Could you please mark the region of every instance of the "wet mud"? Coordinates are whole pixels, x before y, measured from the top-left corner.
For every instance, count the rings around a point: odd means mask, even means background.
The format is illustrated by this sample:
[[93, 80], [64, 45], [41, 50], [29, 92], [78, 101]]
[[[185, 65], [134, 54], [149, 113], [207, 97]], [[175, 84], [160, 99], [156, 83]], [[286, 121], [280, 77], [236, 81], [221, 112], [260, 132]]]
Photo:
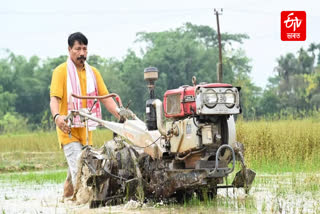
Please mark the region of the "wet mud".
[[24, 183], [15, 183], [4, 180], [0, 180], [0, 213], [93, 213], [187, 213], [235, 213], [315, 213], [320, 213], [320, 174], [301, 174], [288, 173], [279, 175], [262, 174], [258, 174], [251, 190], [247, 196], [242, 189], [219, 189], [217, 197], [214, 199], [201, 202], [195, 198], [190, 201], [183, 204], [148, 203], [142, 204], [136, 201], [130, 201], [122, 205], [90, 209], [88, 204], [83, 205], [79, 205], [69, 200], [62, 201], [63, 184], [46, 183], [42, 184]]

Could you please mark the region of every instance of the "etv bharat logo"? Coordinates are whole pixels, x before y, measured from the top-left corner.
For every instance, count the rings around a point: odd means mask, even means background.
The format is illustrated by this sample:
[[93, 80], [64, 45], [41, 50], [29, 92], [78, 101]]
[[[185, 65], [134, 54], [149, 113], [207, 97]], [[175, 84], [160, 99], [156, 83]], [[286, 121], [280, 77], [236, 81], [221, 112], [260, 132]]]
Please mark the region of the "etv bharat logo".
[[304, 11], [282, 11], [281, 14], [281, 40], [284, 41], [305, 41], [306, 39], [306, 12]]

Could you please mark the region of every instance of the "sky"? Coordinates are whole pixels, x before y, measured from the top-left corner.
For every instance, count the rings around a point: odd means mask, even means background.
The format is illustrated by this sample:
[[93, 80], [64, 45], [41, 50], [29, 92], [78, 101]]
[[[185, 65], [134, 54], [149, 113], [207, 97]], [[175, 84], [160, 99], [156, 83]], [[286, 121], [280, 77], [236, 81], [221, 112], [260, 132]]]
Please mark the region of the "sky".
[[[224, 8], [220, 19], [220, 32], [237, 33], [247, 33], [250, 38], [237, 47], [242, 48], [251, 60], [250, 65], [252, 66], [251, 77], [254, 83], [261, 87], [265, 87], [268, 82], [268, 77], [273, 76], [277, 58], [289, 52], [296, 53], [300, 47], [307, 48], [312, 42], [320, 43], [320, 2], [313, 0], [296, 1], [290, 0], [278, 1], [272, 0], [267, 1], [249, 0], [223, 0], [218, 1], [212, 0], [163, 0], [159, 1], [147, 0], [120, 0], [116, 1], [104, 0], [79, 1], [71, 0], [67, 1], [61, 0], [50, 1], [38, 0], [19, 1], [15, 0], [1, 0], [0, 15], [0, 57], [5, 53], [4, 49], [8, 49], [17, 55], [31, 56], [36, 55], [44, 59], [48, 57], [55, 57], [68, 54], [67, 49], [67, 38], [72, 32], [80, 31], [86, 35], [89, 41], [88, 48], [89, 54], [96, 54], [106, 58], [112, 57], [121, 60], [126, 54], [128, 49], [139, 50], [143, 45], [135, 42], [137, 32], [158, 32], [177, 28], [188, 22], [199, 25], [208, 25], [216, 30], [216, 18], [214, 14], [214, 8]], [[306, 11], [307, 19], [307, 40], [300, 42], [286, 42], [280, 40], [280, 11], [291, 11]]]

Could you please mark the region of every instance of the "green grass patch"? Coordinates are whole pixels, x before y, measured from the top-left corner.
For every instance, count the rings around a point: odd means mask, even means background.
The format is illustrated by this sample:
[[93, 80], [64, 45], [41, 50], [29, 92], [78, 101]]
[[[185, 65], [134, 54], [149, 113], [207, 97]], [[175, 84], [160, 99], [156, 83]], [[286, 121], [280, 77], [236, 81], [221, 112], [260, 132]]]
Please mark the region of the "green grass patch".
[[[60, 148], [58, 143], [57, 136], [56, 132], [33, 132], [35, 133], [17, 134], [9, 134], [0, 136], [0, 172], [7, 172], [28, 171], [33, 170], [56, 169], [66, 168], [67, 166], [63, 151]], [[101, 147], [104, 143], [112, 138], [112, 132], [106, 129], [100, 129], [93, 132], [94, 147]]]
[[37, 172], [9, 173], [1, 174], [0, 177], [0, 181], [10, 182], [15, 183], [17, 182], [22, 183], [32, 183], [41, 184], [50, 182], [51, 183], [62, 183], [66, 178], [67, 174], [67, 170], [59, 171], [61, 170], [57, 171], [51, 171]]
[[302, 160], [298, 161], [298, 160], [293, 162], [285, 161], [279, 162], [281, 161], [273, 160], [267, 160], [263, 159], [258, 161], [252, 160], [251, 161], [249, 165], [251, 169], [255, 170], [256, 172], [261, 173], [276, 174], [289, 172], [296, 173], [301, 173], [299, 172], [307, 173], [320, 172], [320, 160], [318, 161], [315, 160], [311, 161]]
[[[0, 153], [5, 152], [13, 152], [11, 151], [20, 152], [57, 152], [61, 151], [58, 141], [56, 131], [50, 132], [37, 132], [22, 134], [8, 134], [0, 136]], [[93, 132], [93, 138], [94, 146], [99, 147], [104, 144], [105, 141], [112, 139], [112, 131], [102, 128], [97, 130]]]
[[0, 153], [0, 172], [8, 172], [25, 171], [36, 170], [53, 169], [57, 169], [66, 168], [67, 164], [63, 152], [59, 151], [60, 152], [8, 152]]

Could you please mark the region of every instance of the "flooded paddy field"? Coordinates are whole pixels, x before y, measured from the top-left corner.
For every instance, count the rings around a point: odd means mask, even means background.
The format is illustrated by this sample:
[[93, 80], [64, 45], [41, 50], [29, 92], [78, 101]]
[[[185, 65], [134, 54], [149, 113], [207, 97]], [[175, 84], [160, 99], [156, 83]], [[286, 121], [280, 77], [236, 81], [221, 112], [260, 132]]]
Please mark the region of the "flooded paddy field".
[[28, 172], [24, 173], [4, 174], [0, 176], [0, 214], [9, 213], [187, 213], [281, 213], [320, 213], [320, 173], [295, 173], [267, 174], [257, 173], [256, 179], [249, 194], [247, 196], [242, 189], [219, 189], [217, 197], [206, 201], [199, 201], [196, 197], [189, 201], [182, 204], [147, 203], [141, 204], [135, 201], [130, 201], [122, 205], [93, 209], [89, 209], [89, 205], [78, 205], [71, 201], [66, 200], [62, 202], [63, 181], [60, 179], [45, 179], [41, 182], [35, 178], [45, 178], [61, 173], [64, 177], [64, 172], [56, 171], [34, 172], [30, 179], [21, 179], [29, 176]]

